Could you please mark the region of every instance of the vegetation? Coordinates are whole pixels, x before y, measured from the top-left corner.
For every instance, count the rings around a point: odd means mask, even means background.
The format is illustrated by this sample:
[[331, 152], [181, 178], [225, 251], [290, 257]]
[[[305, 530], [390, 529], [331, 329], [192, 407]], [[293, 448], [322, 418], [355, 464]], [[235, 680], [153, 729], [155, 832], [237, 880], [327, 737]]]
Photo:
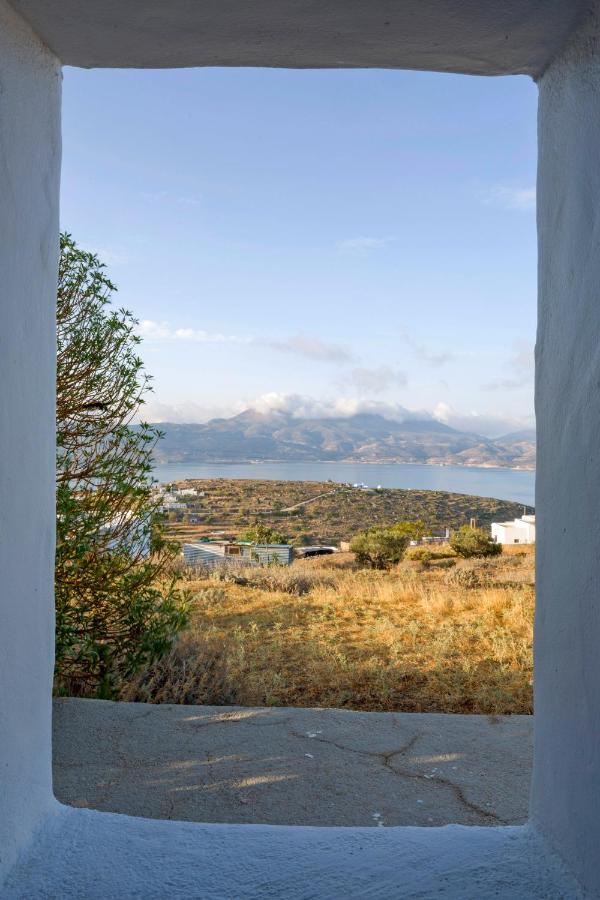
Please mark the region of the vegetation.
[[477, 557], [488, 557], [502, 554], [502, 545], [495, 542], [490, 535], [481, 529], [475, 528], [468, 526], [463, 526], [451, 534], [450, 541], [450, 546], [457, 555], [465, 559]]
[[[168, 650], [173, 638], [185, 622], [185, 604], [172, 579], [160, 581], [177, 550], [163, 539], [151, 493], [151, 455], [160, 432], [148, 425], [131, 426], [150, 384], [136, 351], [135, 321], [127, 310], [110, 307], [111, 294], [115, 290], [97, 257], [78, 248], [70, 235], [62, 235], [59, 273], [57, 347], [57, 492], [56, 609], [56, 688], [60, 692], [114, 696], [120, 681]], [[151, 538], [153, 556], [147, 557]]]
[[[456, 529], [475, 517], [481, 528], [488, 528], [492, 522], [515, 518], [522, 514], [523, 505], [499, 500], [437, 491], [393, 489], [369, 490], [326, 482], [308, 482], [218, 479], [179, 481], [180, 486], [192, 486], [205, 495], [188, 502], [188, 514], [176, 514], [168, 527], [169, 535], [179, 541], [195, 540], [221, 530], [232, 536], [243, 536], [256, 520], [268, 527], [285, 534], [291, 542], [301, 544], [331, 544], [350, 540], [353, 535], [367, 526], [385, 528], [400, 522], [429, 533], [433, 530]], [[410, 533], [411, 538], [421, 536]]]
[[241, 536], [241, 540], [264, 544], [284, 544], [287, 540], [283, 533], [263, 523], [257, 518], [254, 522]]
[[354, 554], [358, 564], [380, 570], [387, 569], [401, 561], [410, 541], [410, 537], [393, 526], [388, 528], [372, 528], [361, 531], [351, 540], [350, 549]]
[[408, 539], [416, 541], [420, 540], [427, 534], [428, 530], [424, 522], [420, 520], [414, 521], [405, 521], [396, 523], [391, 527], [396, 534], [402, 535], [406, 535]]
[[350, 553], [295, 562], [291, 567], [216, 572], [187, 582], [193, 597], [190, 627], [183, 633], [169, 654], [130, 680], [121, 693], [122, 699], [180, 703], [344, 707], [356, 709], [489, 714], [532, 713], [533, 547], [523, 547], [514, 553], [510, 547], [501, 557], [469, 561], [458, 558], [453, 569], [444, 568], [449, 559], [424, 563], [407, 559], [389, 571], [360, 570]]

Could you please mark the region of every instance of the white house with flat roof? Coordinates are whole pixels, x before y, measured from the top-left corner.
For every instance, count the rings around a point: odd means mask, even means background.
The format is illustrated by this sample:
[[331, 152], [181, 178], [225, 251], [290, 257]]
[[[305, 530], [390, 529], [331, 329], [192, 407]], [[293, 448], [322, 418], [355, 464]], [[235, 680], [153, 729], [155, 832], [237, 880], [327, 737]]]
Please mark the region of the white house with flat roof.
[[502, 545], [517, 544], [535, 544], [535, 515], [524, 515], [520, 518], [516, 518], [511, 522], [492, 523], [491, 528], [491, 533], [493, 540]]

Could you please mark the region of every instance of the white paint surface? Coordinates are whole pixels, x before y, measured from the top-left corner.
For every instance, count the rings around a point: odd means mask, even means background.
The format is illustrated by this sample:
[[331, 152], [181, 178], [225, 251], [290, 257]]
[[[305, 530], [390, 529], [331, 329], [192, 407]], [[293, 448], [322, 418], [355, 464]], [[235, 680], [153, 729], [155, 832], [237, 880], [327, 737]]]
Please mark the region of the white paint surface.
[[535, 544], [535, 515], [523, 515], [522, 517], [506, 522], [491, 524], [491, 535], [494, 541], [503, 545], [516, 544]]
[[52, 803], [50, 766], [51, 728], [50, 694], [53, 660], [54, 470], [55, 439], [54, 410], [55, 336], [54, 315], [58, 245], [58, 198], [60, 155], [60, 71], [58, 63], [11, 8], [0, 0], [0, 880]]
[[[559, 851], [552, 859], [531, 829], [291, 829], [161, 823], [58, 807], [50, 792], [50, 705], [53, 637], [52, 584], [54, 524], [54, 301], [58, 234], [59, 74], [56, 60], [0, 0], [0, 591], [0, 880], [34, 835], [38, 836], [11, 877], [9, 898], [84, 897], [456, 897], [576, 897], [577, 891], [557, 862], [564, 857], [592, 896], [600, 896], [600, 652], [600, 343], [600, 41], [595, 18], [548, 69], [541, 81], [539, 215], [540, 245], [540, 317], [537, 379], [539, 608], [536, 629], [536, 742], [532, 821]], [[437, 0], [315, 2], [214, 0], [13, 0], [63, 60], [83, 65], [168, 66], [195, 64], [333, 66], [392, 66], [479, 73], [541, 72], [563, 46], [574, 23], [591, 10], [587, 0]]]
[[537, 514], [538, 527], [537, 562], [538, 606], [535, 640], [536, 692], [535, 760], [532, 813], [535, 823], [547, 833], [594, 897], [600, 896], [600, 248], [600, 23], [596, 17], [547, 72], [540, 85], [539, 132], [540, 153], [538, 202], [540, 269], [540, 295], [536, 379], [538, 435]]
[[134, 900], [192, 900], [368, 900], [438, 900], [576, 900], [581, 896], [577, 886], [564, 867], [529, 827], [496, 828], [451, 826], [440, 828], [334, 828], [216, 825], [141, 819], [63, 807], [33, 853], [24, 858], [5, 889], [4, 900]]
[[521, 73], [538, 75], [564, 45], [575, 26], [590, 8], [587, 0], [167, 0], [11, 0], [64, 63], [86, 67], [263, 66], [274, 67], [360, 67], [420, 69], [492, 75]]

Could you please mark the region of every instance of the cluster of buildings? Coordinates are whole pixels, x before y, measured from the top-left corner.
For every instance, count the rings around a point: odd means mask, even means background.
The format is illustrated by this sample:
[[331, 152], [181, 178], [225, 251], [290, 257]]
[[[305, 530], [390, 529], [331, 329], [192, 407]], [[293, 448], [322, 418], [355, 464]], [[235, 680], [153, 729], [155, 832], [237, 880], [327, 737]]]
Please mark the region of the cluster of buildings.
[[158, 509], [162, 512], [168, 512], [172, 511], [187, 512], [188, 508], [184, 499], [199, 498], [204, 496], [204, 491], [199, 491], [194, 487], [175, 489], [168, 489], [166, 485], [158, 485], [154, 493], [155, 498], [160, 501]]

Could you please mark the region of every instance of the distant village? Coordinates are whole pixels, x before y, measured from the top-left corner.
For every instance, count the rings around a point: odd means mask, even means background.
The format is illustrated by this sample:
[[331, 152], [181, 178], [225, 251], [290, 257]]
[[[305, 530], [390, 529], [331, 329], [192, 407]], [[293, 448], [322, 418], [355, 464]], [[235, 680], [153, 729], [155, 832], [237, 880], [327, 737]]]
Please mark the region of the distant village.
[[[350, 538], [337, 544], [322, 544], [310, 546], [295, 546], [290, 543], [263, 543], [237, 539], [223, 530], [216, 530], [196, 539], [182, 542], [181, 558], [185, 566], [209, 569], [225, 565], [233, 567], [276, 565], [290, 565], [294, 559], [320, 556], [350, 551]], [[191, 525], [199, 525], [203, 520], [203, 515], [197, 511], [198, 502], [205, 496], [205, 492], [192, 486], [180, 487], [175, 484], [156, 484], [153, 495], [159, 512], [171, 516], [176, 520], [184, 520]], [[521, 516], [510, 521], [491, 523], [491, 538], [501, 545], [535, 544], [535, 515], [525, 513]], [[446, 528], [410, 542], [412, 546], [445, 543], [450, 535], [450, 529]], [[382, 485], [372, 488], [362, 482], [346, 486], [362, 491], [383, 491]]]

